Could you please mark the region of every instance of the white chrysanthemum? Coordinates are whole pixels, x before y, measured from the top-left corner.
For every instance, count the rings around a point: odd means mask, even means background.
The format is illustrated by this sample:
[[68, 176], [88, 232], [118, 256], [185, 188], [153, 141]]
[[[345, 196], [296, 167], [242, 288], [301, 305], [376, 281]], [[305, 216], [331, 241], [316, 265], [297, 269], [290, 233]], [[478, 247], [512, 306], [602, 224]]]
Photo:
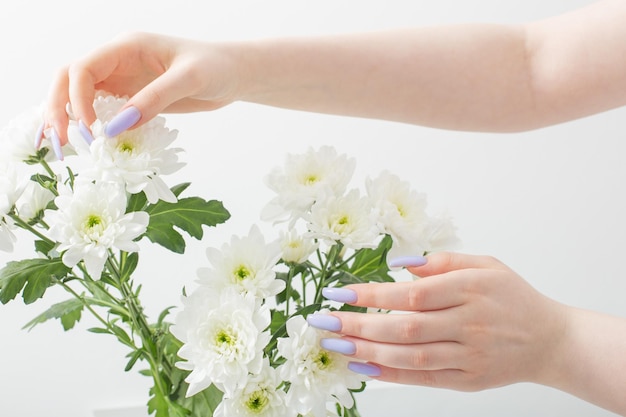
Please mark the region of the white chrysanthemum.
[[76, 123], [70, 124], [69, 137], [79, 156], [87, 158], [91, 161], [91, 168], [81, 172], [84, 178], [107, 181], [125, 182], [128, 193], [135, 194], [143, 191], [150, 203], [156, 203], [159, 199], [174, 203], [177, 199], [160, 176], [174, 173], [185, 164], [178, 162], [178, 153], [181, 149], [167, 147], [176, 139], [177, 131], [165, 128], [165, 119], [160, 116], [135, 129], [126, 131], [113, 138], [106, 138], [104, 131], [105, 126], [128, 100], [109, 96], [95, 98], [94, 107], [98, 119], [90, 126], [95, 140], [90, 145], [86, 144]]
[[75, 183], [74, 191], [60, 186], [60, 194], [54, 201], [59, 210], [46, 210], [45, 215], [50, 226], [50, 237], [60, 243], [58, 252], [65, 251], [62, 258], [65, 265], [72, 267], [82, 260], [89, 274], [95, 279], [99, 278], [108, 255], [107, 251], [113, 248], [130, 252], [137, 252], [140, 248], [133, 240], [144, 233], [149, 221], [149, 215], [144, 212], [125, 213], [127, 201], [126, 195], [122, 187], [116, 183], [93, 183], [84, 181]]
[[177, 316], [174, 324], [171, 328], [172, 334], [184, 343], [178, 354], [185, 361], [176, 363], [179, 368], [191, 371], [186, 380], [190, 385], [186, 396], [191, 396], [207, 388], [213, 383], [228, 396], [232, 397], [237, 389], [245, 386], [249, 373], [258, 374], [261, 370], [263, 363], [263, 350], [272, 336], [265, 329], [270, 325], [270, 314], [268, 306], [260, 306], [252, 296], [243, 296], [231, 288], [218, 293], [207, 286], [199, 286], [193, 293], [183, 299], [184, 308]]
[[382, 230], [395, 238], [406, 240], [417, 240], [422, 238], [422, 233], [428, 221], [426, 210], [427, 203], [424, 195], [412, 190], [409, 183], [384, 170], [375, 180], [370, 179], [366, 180], [366, 188], [374, 207]]
[[23, 191], [24, 187], [19, 180], [15, 165], [5, 162], [0, 162], [0, 251], [11, 252], [13, 248], [16, 238], [12, 231], [13, 229], [13, 223], [9, 215]]
[[333, 333], [317, 330], [307, 325], [305, 319], [301, 316], [295, 316], [287, 321], [287, 328], [288, 338], [278, 338], [278, 351], [287, 361], [278, 368], [282, 379], [291, 383], [287, 396], [287, 403], [289, 408], [303, 415], [310, 415], [316, 417], [327, 417], [326, 402], [338, 402], [345, 407], [350, 408], [355, 404], [348, 389], [359, 389], [366, 377], [354, 373], [347, 368], [349, 360], [345, 355], [324, 350], [320, 346], [320, 338], [338, 337]]
[[450, 217], [443, 215], [431, 217], [424, 231], [426, 242], [425, 252], [433, 252], [445, 250], [453, 250], [460, 247], [460, 241], [456, 233], [456, 228]]
[[[3, 149], [0, 153], [0, 159], [4, 159], [16, 163], [20, 163], [32, 157], [36, 154], [35, 142], [36, 136], [39, 133], [44, 121], [43, 116], [43, 105], [39, 105], [18, 115], [7, 124], [0, 132], [0, 149]], [[48, 140], [44, 140], [41, 145], [42, 148], [47, 147], [49, 150], [46, 159], [51, 159], [55, 158]]]
[[200, 268], [198, 272], [199, 282], [219, 291], [225, 288], [231, 287], [241, 294], [250, 294], [256, 298], [264, 299], [280, 293], [285, 287], [285, 282], [276, 278], [276, 274], [273, 269], [280, 258], [280, 249], [277, 243], [266, 243], [262, 234], [257, 226], [252, 226], [248, 236], [242, 237], [232, 236], [230, 244], [224, 244], [220, 250], [213, 248], [207, 248], [206, 255], [213, 268]]
[[23, 193], [17, 202], [19, 217], [25, 221], [29, 221], [37, 217], [45, 210], [47, 206], [56, 196], [51, 191], [32, 181], [29, 181]]
[[255, 375], [250, 375], [243, 387], [235, 392], [232, 397], [224, 397], [214, 413], [213, 417], [295, 417], [297, 412], [288, 410], [285, 403], [285, 392], [278, 388], [282, 382], [278, 378], [277, 371], [269, 365], [269, 361], [265, 359], [260, 373]]
[[380, 235], [380, 230], [377, 225], [369, 199], [365, 197], [360, 197], [358, 190], [353, 190], [343, 197], [331, 197], [318, 201], [311, 207], [311, 211], [307, 218], [309, 231], [307, 235], [333, 243], [339, 241], [348, 248], [357, 249], [377, 246], [376, 238]]
[[346, 155], [338, 155], [335, 149], [325, 145], [317, 151], [310, 149], [304, 154], [295, 155], [289, 154], [282, 169], [278, 168], [272, 171], [266, 178], [266, 184], [278, 195], [263, 209], [261, 217], [265, 220], [279, 220], [296, 219], [309, 209], [314, 202], [320, 199], [343, 194], [353, 174], [355, 166], [355, 159], [348, 159]]
[[304, 263], [317, 249], [319, 245], [314, 239], [300, 235], [293, 227], [289, 232], [280, 231], [279, 241], [282, 252], [282, 258], [285, 262], [292, 263]]

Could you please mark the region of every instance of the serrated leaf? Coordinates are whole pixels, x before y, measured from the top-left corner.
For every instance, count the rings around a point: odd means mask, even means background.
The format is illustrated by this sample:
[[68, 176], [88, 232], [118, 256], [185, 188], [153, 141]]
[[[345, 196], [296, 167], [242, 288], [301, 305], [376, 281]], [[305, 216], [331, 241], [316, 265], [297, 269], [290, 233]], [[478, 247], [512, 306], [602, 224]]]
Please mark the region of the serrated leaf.
[[222, 203], [216, 200], [206, 201], [198, 197], [192, 197], [178, 200], [175, 204], [161, 201], [149, 206], [146, 210], [150, 215], [150, 221], [145, 235], [153, 242], [159, 244], [176, 253], [184, 253], [185, 247], [185, 242], [183, 237], [174, 227], [184, 231], [198, 240], [203, 238], [203, 225], [212, 226], [225, 222], [230, 216], [229, 212], [224, 208]]
[[61, 279], [67, 275], [71, 269], [63, 264], [60, 259], [48, 260], [50, 259], [28, 259], [25, 260], [9, 262], [0, 272], [0, 301], [4, 304], [13, 299], [21, 292], [24, 300], [25, 304], [30, 304], [43, 296], [48, 287], [50, 287], [53, 278]]
[[47, 310], [26, 324], [22, 329], [32, 330], [36, 325], [41, 324], [51, 319], [61, 319], [65, 331], [69, 330], [80, 320], [82, 311], [84, 307], [83, 301], [79, 299], [73, 298], [53, 305]]

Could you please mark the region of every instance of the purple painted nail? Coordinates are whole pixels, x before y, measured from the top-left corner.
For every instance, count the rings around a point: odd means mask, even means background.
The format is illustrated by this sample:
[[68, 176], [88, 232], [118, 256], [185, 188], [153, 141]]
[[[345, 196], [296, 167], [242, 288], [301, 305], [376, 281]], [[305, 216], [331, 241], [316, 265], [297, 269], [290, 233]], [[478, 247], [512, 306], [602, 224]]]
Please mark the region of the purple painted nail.
[[60, 142], [60, 138], [55, 128], [52, 128], [51, 137], [51, 142], [53, 150], [58, 160], [63, 161], [64, 157], [62, 151]]
[[323, 296], [328, 299], [334, 301], [345, 303], [355, 303], [357, 300], [357, 293], [352, 290], [344, 288], [324, 288], [322, 291]]
[[334, 316], [327, 314], [320, 313], [318, 314], [312, 314], [307, 317], [307, 321], [311, 326], [319, 329], [328, 331], [337, 332], [341, 330], [342, 325], [340, 319]]
[[114, 137], [127, 130], [136, 124], [141, 118], [141, 114], [137, 108], [132, 106], [125, 109], [116, 115], [105, 127], [104, 132], [107, 137]]
[[78, 124], [80, 133], [87, 144], [90, 145], [95, 140], [90, 130], [81, 119]]
[[346, 355], [352, 355], [356, 353], [356, 345], [352, 342], [344, 339], [338, 338], [325, 338], [320, 340], [320, 344], [323, 349], [334, 352], [340, 353]]
[[45, 121], [44, 123], [43, 121], [37, 130], [35, 139], [34, 144], [35, 149], [38, 150], [41, 145], [41, 143], [43, 139], [43, 133], [45, 125]]
[[359, 362], [348, 362], [348, 369], [356, 373], [372, 377], [377, 377], [381, 375], [381, 371], [380, 367], [372, 364]]
[[417, 267], [425, 265], [427, 262], [427, 258], [423, 256], [405, 256], [401, 257], [394, 258], [389, 260], [388, 265], [390, 268], [403, 267]]

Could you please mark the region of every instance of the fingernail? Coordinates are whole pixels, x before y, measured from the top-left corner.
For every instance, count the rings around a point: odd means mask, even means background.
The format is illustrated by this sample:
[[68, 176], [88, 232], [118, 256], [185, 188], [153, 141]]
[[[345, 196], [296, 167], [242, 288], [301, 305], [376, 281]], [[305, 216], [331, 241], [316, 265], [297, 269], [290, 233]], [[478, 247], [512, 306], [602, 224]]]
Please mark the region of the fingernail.
[[56, 129], [52, 128], [51, 137], [51, 142], [53, 150], [58, 160], [63, 161], [64, 158], [63, 155], [60, 142], [60, 138], [57, 132], [56, 133]]
[[389, 260], [388, 265], [390, 268], [403, 267], [417, 267], [425, 265], [427, 262], [427, 258], [423, 256], [405, 256], [401, 257], [394, 258]]
[[130, 128], [136, 124], [141, 118], [141, 114], [136, 107], [131, 106], [125, 109], [116, 115], [106, 126], [104, 130], [106, 137], [112, 137], [116, 136]]
[[336, 332], [340, 331], [342, 326], [340, 319], [334, 316], [327, 314], [312, 314], [307, 317], [307, 322], [313, 327], [318, 329]]
[[323, 349], [330, 351], [335, 352], [346, 355], [352, 355], [356, 353], [356, 345], [352, 342], [344, 339], [336, 338], [324, 338], [326, 339], [321, 339], [320, 344]]
[[45, 122], [42, 122], [40, 126], [37, 130], [35, 139], [34, 144], [35, 149], [38, 150], [41, 145], [41, 143], [43, 139], [43, 133], [45, 125]]
[[376, 377], [381, 375], [381, 368], [375, 365], [367, 363], [357, 362], [348, 362], [348, 369], [356, 373], [372, 377]]
[[357, 301], [357, 293], [352, 290], [344, 288], [323, 288], [322, 293], [324, 297], [330, 300], [345, 303], [353, 303]]
[[90, 130], [85, 124], [82, 120], [80, 120], [78, 126], [79, 124], [79, 130], [83, 138], [88, 145], [92, 145], [91, 144], [94, 140], [94, 138]]

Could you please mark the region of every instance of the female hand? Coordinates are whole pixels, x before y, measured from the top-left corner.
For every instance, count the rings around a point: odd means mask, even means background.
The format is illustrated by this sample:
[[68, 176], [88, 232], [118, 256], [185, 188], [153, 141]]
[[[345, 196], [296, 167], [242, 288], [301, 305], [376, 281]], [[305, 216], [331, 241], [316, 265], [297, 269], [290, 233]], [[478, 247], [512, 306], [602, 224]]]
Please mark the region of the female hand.
[[412, 282], [400, 283], [362, 284], [326, 291], [326, 297], [354, 305], [407, 312], [409, 314], [363, 314], [347, 312], [334, 312], [330, 315], [309, 315], [309, 324], [340, 333], [345, 337], [338, 339], [324, 339], [321, 346], [369, 362], [365, 364], [356, 362], [351, 365], [352, 370], [386, 381], [470, 391], [485, 389], [522, 381], [548, 382], [553, 364], [557, 363], [565, 327], [565, 316], [562, 306], [540, 294], [509, 268], [494, 258], [451, 253], [439, 253], [428, 256], [425, 266], [407, 268], [414, 274], [425, 278]]
[[214, 44], [145, 33], [135, 33], [121, 36], [60, 71], [52, 84], [45, 116], [45, 127], [53, 127], [61, 146], [67, 142], [68, 117], [65, 106], [70, 103], [74, 117], [89, 126], [96, 119], [92, 104], [98, 90], [121, 96], [130, 96], [129, 102], [120, 113], [120, 117], [112, 129], [119, 130], [140, 126], [161, 112], [189, 112], [215, 109], [232, 102], [236, 86], [236, 67], [230, 59], [226, 49]]

